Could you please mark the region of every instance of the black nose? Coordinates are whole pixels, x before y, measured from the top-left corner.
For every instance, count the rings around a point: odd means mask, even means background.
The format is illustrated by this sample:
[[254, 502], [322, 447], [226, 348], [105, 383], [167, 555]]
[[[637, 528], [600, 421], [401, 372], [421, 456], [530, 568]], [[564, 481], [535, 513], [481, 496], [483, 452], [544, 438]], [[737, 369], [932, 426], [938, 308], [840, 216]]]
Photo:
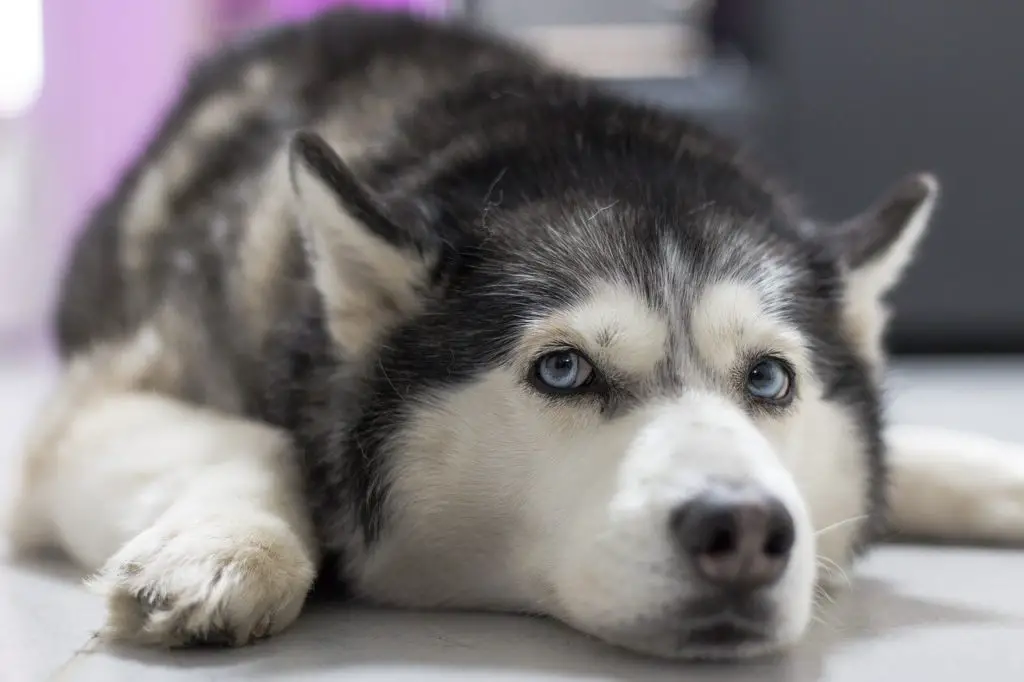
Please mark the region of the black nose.
[[713, 485], [677, 510], [672, 519], [672, 531], [697, 572], [706, 581], [724, 589], [749, 591], [771, 585], [780, 578], [788, 562], [795, 539], [794, 520], [779, 499], [754, 486], [722, 483]]

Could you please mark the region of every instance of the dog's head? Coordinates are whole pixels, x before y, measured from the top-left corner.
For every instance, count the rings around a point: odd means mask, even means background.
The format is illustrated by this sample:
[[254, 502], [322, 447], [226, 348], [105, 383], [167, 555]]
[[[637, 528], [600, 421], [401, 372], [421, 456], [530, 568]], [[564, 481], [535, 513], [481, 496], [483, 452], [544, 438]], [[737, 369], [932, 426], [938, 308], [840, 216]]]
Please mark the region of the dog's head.
[[317, 136], [301, 135], [292, 147], [292, 175], [314, 278], [334, 351], [361, 376], [357, 396], [346, 399], [344, 426], [327, 426], [324, 450], [310, 454], [323, 474], [310, 487], [320, 509], [333, 505], [359, 513], [360, 547], [344, 542], [347, 575], [364, 596], [392, 604], [518, 610], [552, 615], [587, 633], [630, 648], [667, 656], [734, 656], [775, 649], [798, 639], [812, 616], [815, 579], [847, 563], [881, 518], [883, 479], [878, 389], [885, 296], [904, 270], [932, 211], [938, 187], [930, 176], [913, 176], [861, 217], [827, 228], [810, 223], [706, 134], [674, 119], [624, 107], [602, 117], [568, 108], [499, 151], [473, 151], [393, 181], [392, 190], [370, 189]]

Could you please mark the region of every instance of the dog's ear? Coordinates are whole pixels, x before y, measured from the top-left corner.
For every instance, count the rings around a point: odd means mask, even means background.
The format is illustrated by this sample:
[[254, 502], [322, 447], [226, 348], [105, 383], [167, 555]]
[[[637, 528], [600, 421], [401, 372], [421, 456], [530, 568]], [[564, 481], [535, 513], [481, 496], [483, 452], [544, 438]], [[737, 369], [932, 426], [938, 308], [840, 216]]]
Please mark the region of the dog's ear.
[[888, 316], [884, 300], [886, 295], [900, 280], [911, 261], [931, 220], [939, 195], [939, 183], [932, 174], [918, 174], [904, 178], [868, 210], [836, 227], [830, 236], [835, 239], [846, 273], [846, 317], [856, 342], [871, 356], [880, 357], [882, 337]]
[[410, 201], [409, 206], [389, 206], [364, 185], [323, 138], [313, 132], [300, 132], [294, 136], [289, 149], [289, 176], [301, 231], [315, 283], [321, 297], [328, 330], [346, 356], [358, 356], [388, 327], [416, 312], [423, 302], [435, 266], [440, 256], [440, 246], [424, 227], [425, 218]]
[[868, 210], [838, 226], [835, 233], [839, 249], [849, 273], [850, 285], [862, 294], [877, 297], [884, 296], [901, 278], [906, 268], [911, 261], [928, 226], [939, 195], [939, 182], [931, 174], [918, 174], [903, 179]]

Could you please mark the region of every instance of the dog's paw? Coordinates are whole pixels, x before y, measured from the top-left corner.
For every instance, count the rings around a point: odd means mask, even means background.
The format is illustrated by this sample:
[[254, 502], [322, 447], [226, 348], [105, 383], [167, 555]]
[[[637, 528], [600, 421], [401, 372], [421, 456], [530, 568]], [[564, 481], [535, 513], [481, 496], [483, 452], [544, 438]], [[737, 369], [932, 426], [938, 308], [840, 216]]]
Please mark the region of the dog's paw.
[[243, 645], [282, 630], [297, 618], [314, 577], [314, 566], [300, 539], [287, 527], [272, 520], [265, 523], [233, 521], [151, 528], [127, 543], [90, 582], [90, 587], [107, 599], [107, 619], [101, 634], [109, 639], [154, 646], [171, 647], [201, 644]]

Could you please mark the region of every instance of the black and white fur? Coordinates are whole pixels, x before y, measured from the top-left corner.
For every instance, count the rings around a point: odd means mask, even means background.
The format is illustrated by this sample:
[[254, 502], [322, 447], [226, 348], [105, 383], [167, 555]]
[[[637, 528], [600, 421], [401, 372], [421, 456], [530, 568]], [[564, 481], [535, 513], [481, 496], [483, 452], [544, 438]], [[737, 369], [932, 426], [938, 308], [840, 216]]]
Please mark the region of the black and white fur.
[[[617, 98], [500, 40], [456, 26], [342, 11], [273, 30], [202, 61], [149, 146], [93, 215], [70, 262], [56, 321], [65, 370], [29, 444], [10, 532], [19, 549], [58, 545], [87, 570], [108, 604], [106, 636], [163, 647], [218, 639], [237, 645], [280, 631], [297, 618], [315, 578], [340, 581], [354, 596], [397, 606], [490, 609], [547, 614], [614, 644], [662, 656], [740, 656], [784, 647], [799, 640], [812, 616], [814, 587], [886, 532], [973, 541], [1024, 541], [1024, 455], [974, 436], [886, 429], [880, 398], [887, 294], [899, 280], [935, 208], [939, 184], [930, 174], [908, 177], [874, 207], [841, 226], [818, 225], [745, 161], [731, 145], [677, 115]], [[793, 547], [784, 573], [749, 603], [711, 592], [682, 556], [670, 520], [689, 500], [722, 481], [755, 486], [780, 501], [793, 521]], [[587, 390], [561, 396], [538, 388], [535, 362], [550, 350], [568, 348], [585, 357], [599, 377]], [[752, 362], [770, 355], [792, 369], [793, 397], [786, 405], [754, 402], [743, 387]]]

